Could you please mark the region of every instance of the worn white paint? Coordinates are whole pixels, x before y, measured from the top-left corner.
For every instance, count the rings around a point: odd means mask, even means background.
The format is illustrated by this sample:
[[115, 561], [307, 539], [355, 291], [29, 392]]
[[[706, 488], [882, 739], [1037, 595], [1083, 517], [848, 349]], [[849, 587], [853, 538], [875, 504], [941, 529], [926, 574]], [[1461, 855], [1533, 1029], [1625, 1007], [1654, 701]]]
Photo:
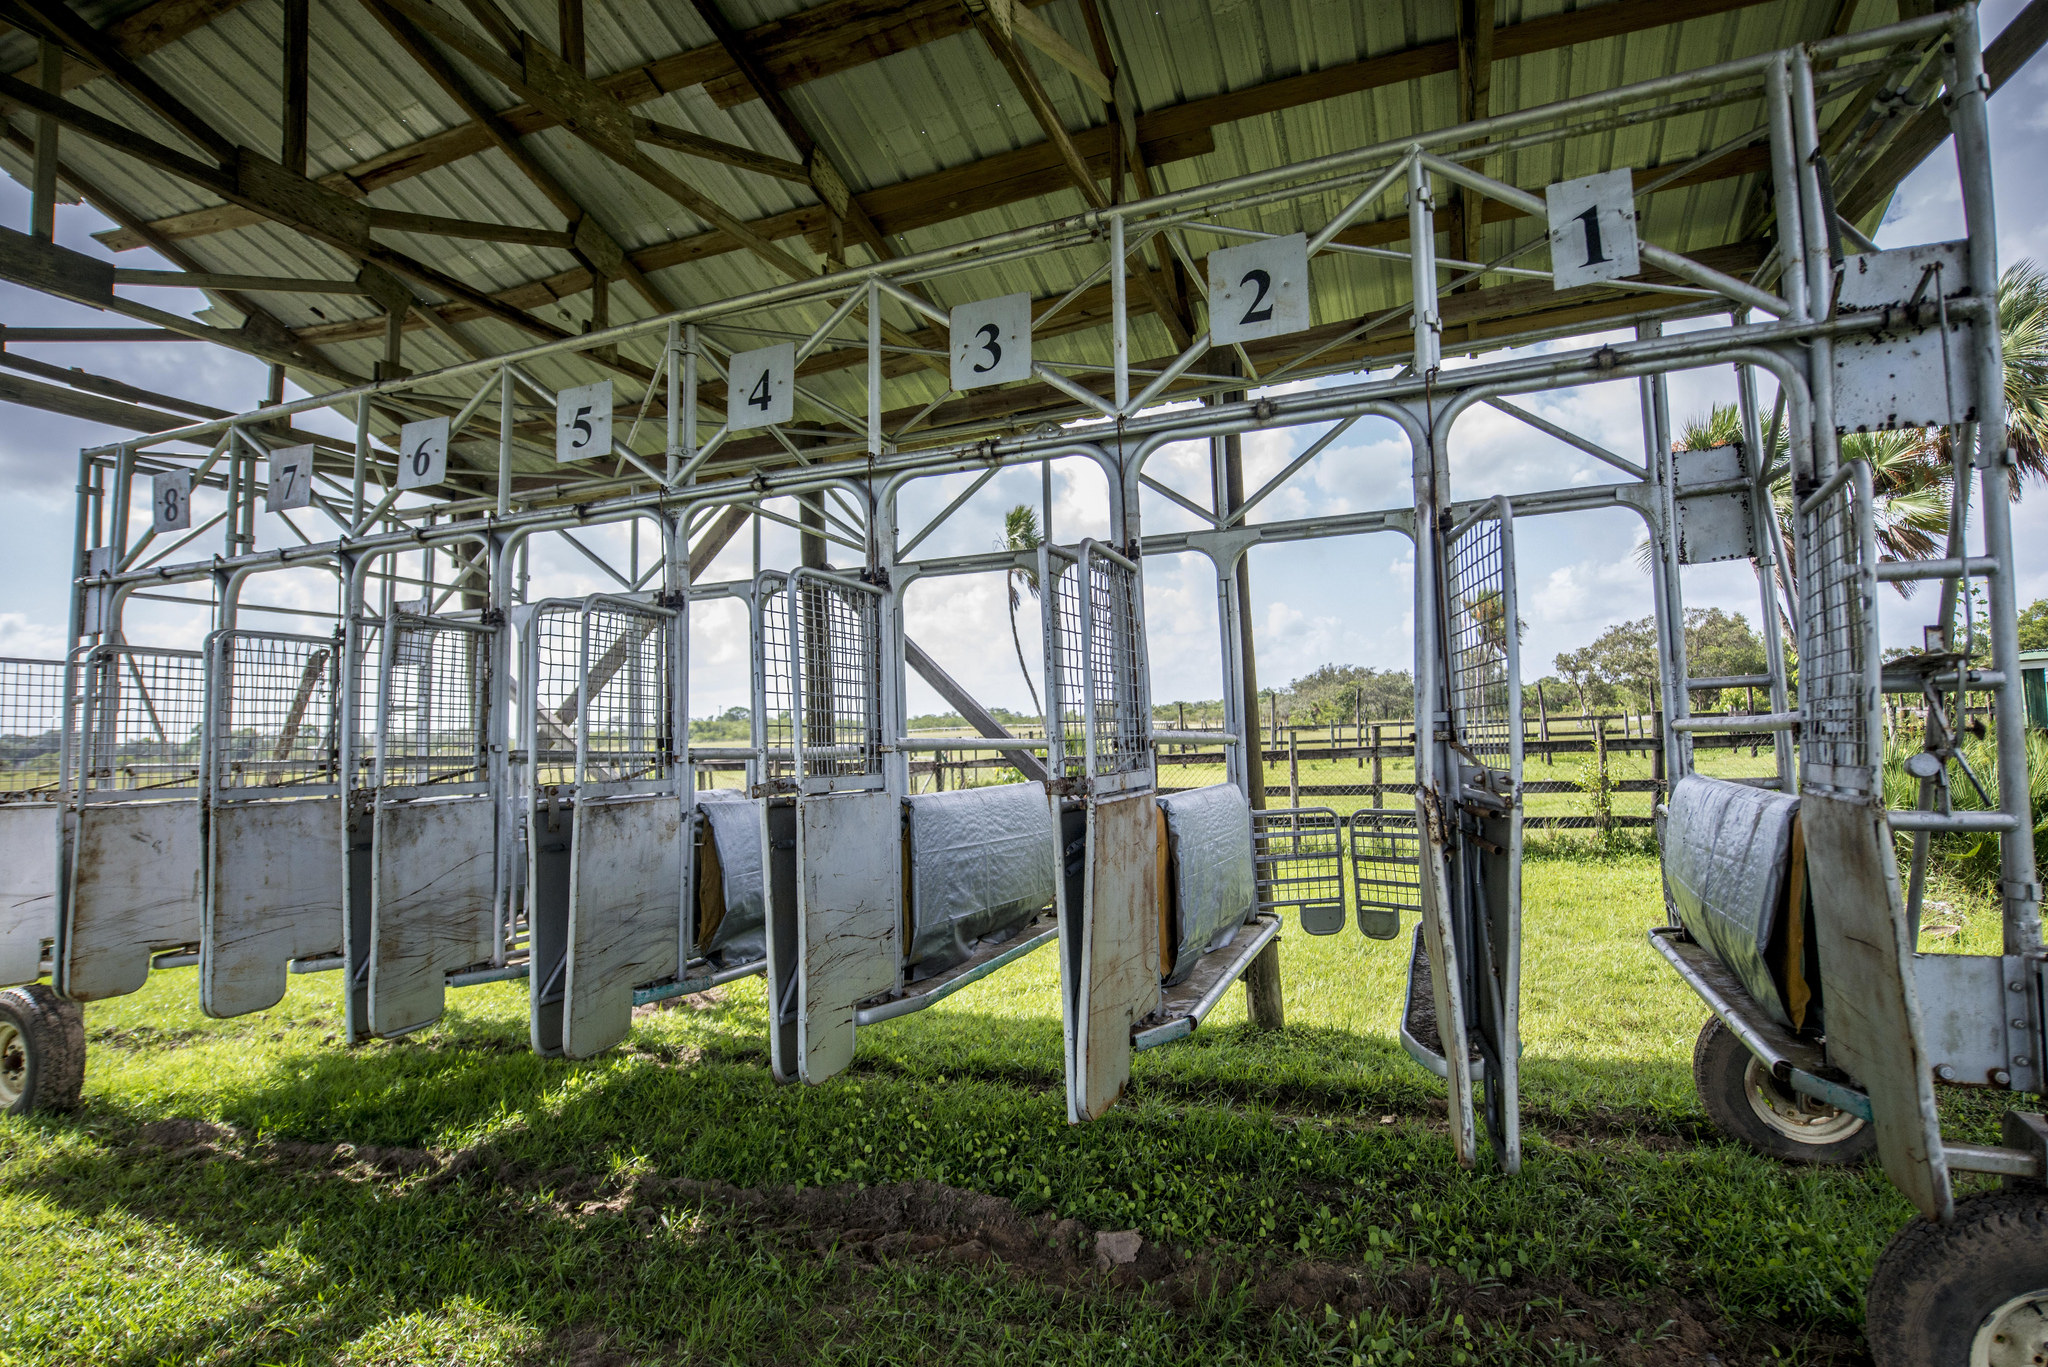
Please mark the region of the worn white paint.
[[342, 799], [324, 798], [216, 804], [207, 815], [207, 884], [200, 948], [200, 1003], [208, 1016], [231, 1017], [266, 1009], [283, 999], [291, 959], [339, 954], [344, 939]]
[[13, 803], [0, 806], [0, 987], [33, 981], [39, 973], [43, 941], [55, 936], [55, 892], [59, 807], [48, 803]]
[[1067, 1072], [1068, 1111], [1071, 1123], [1099, 1118], [1114, 1103], [1129, 1079], [1133, 1026], [1160, 1005], [1160, 889], [1158, 885], [1159, 824], [1155, 793], [1147, 791], [1090, 801], [1082, 905], [1062, 917], [1062, 934], [1079, 937], [1075, 950], [1063, 946], [1062, 973], [1073, 973], [1073, 991], [1067, 995], [1069, 1054]]
[[1447, 1098], [1455, 1156], [1461, 1165], [1471, 1167], [1477, 1164], [1477, 1142], [1467, 1017], [1451, 922], [1452, 904], [1446, 868], [1446, 850], [1428, 815], [1421, 793], [1416, 799], [1421, 859], [1421, 925], [1428, 955], [1439, 1042], [1446, 1065]]
[[367, 1020], [372, 1034], [393, 1035], [433, 1022], [445, 1008], [445, 973], [479, 963], [491, 956], [495, 856], [493, 799], [485, 796], [396, 803], [378, 808], [374, 835]]
[[665, 796], [608, 801], [586, 801], [578, 804], [571, 854], [567, 957], [561, 1048], [568, 1058], [589, 1058], [619, 1043], [630, 1030], [633, 988], [673, 977], [678, 973], [678, 928], [683, 911], [683, 810], [680, 798]]
[[87, 803], [78, 810], [71, 861], [71, 881], [56, 967], [57, 989], [76, 1000], [93, 1000], [135, 992], [146, 982], [153, 952], [196, 942], [201, 937], [203, 877], [199, 806], [194, 798], [159, 802]]
[[902, 888], [900, 798], [881, 790], [802, 797], [798, 811], [797, 1018], [798, 1072], [805, 1083], [817, 1084], [844, 1070], [853, 1061], [856, 1003], [896, 985], [900, 948]]

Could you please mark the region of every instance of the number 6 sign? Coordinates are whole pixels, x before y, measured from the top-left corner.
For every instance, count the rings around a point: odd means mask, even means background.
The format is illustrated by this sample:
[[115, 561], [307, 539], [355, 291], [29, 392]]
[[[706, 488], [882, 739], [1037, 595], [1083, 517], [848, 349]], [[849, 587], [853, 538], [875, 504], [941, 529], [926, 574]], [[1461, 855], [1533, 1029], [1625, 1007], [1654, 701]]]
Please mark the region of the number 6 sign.
[[1626, 168], [1548, 185], [1545, 192], [1553, 283], [1556, 290], [1634, 276], [1640, 269], [1632, 175]]
[[1305, 330], [1311, 323], [1306, 235], [1298, 233], [1213, 251], [1208, 257], [1211, 341], [1220, 345], [1275, 337]]
[[612, 451], [613, 388], [610, 379], [588, 385], [560, 390], [557, 397], [557, 429], [556, 454], [558, 463], [567, 463], [607, 455]]
[[152, 481], [152, 529], [158, 533], [186, 529], [191, 525], [191, 514], [189, 505], [192, 477], [189, 471], [175, 471], [156, 474]]
[[403, 425], [401, 429], [397, 485], [398, 489], [412, 489], [438, 484], [445, 480], [450, 421], [444, 417], [417, 421]]
[[961, 392], [1029, 378], [1031, 371], [1031, 297], [1020, 293], [956, 306], [950, 313], [950, 380], [953, 388]]
[[789, 422], [793, 414], [794, 344], [783, 344], [732, 354], [728, 368], [728, 428], [734, 432]]

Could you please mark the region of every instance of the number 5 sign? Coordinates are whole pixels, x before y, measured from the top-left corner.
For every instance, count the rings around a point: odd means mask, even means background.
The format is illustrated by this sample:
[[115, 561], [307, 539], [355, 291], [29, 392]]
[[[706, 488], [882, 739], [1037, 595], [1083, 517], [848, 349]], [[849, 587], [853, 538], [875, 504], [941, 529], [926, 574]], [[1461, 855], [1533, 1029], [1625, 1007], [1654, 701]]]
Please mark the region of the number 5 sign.
[[950, 312], [950, 381], [954, 390], [964, 391], [1026, 379], [1031, 375], [1031, 297], [1021, 293], [959, 305]]
[[175, 471], [156, 474], [152, 481], [152, 529], [158, 533], [186, 529], [191, 525], [191, 514], [189, 505], [192, 477], [189, 471]]
[[1634, 276], [1640, 269], [1632, 175], [1626, 168], [1546, 186], [1548, 232], [1554, 288], [1560, 291], [1582, 285]]
[[559, 464], [610, 454], [612, 447], [613, 386], [609, 379], [592, 384], [560, 390], [557, 397], [556, 457]]
[[1263, 339], [1306, 330], [1311, 321], [1306, 236], [1298, 233], [1213, 251], [1208, 258], [1211, 342], [1221, 345]]
[[789, 422], [793, 414], [794, 344], [783, 344], [732, 354], [728, 368], [728, 429], [734, 432]]
[[401, 429], [397, 488], [412, 489], [438, 484], [445, 480], [450, 421], [444, 417], [407, 423]]

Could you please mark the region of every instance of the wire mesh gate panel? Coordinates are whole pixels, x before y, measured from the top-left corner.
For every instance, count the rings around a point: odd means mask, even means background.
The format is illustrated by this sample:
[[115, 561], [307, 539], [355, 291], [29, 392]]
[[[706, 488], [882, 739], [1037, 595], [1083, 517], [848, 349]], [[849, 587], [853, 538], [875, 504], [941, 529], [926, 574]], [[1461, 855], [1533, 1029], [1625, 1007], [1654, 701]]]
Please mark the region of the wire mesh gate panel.
[[1856, 1078], [1870, 1098], [1879, 1156], [1888, 1175], [1925, 1216], [1946, 1219], [1954, 1206], [1913, 974], [1913, 944], [1882, 795], [1879, 654], [1875, 600], [1877, 555], [1869, 465], [1859, 461], [1845, 466], [1799, 503], [1801, 620], [1800, 689], [1802, 748], [1800, 820], [1805, 832], [1822, 981], [1825, 985], [1828, 1061]]
[[1148, 663], [1145, 648], [1141, 574], [1136, 563], [1091, 540], [1073, 549], [1040, 546], [1040, 579], [1049, 609], [1045, 612], [1048, 772], [1080, 782], [1089, 793], [1154, 786]]
[[207, 647], [204, 817], [206, 880], [200, 949], [200, 1002], [208, 1016], [230, 1017], [268, 1008], [283, 998], [293, 959], [330, 958], [342, 953], [344, 835], [340, 778], [340, 639], [237, 630], [214, 632]]
[[[900, 795], [887, 791], [882, 760], [881, 627], [885, 590], [864, 581], [804, 568], [789, 575], [792, 774], [796, 784], [796, 899], [793, 922], [770, 916], [770, 991], [779, 1008], [771, 1048], [778, 1076], [818, 1083], [842, 1071], [852, 1062], [858, 1004], [899, 985], [904, 887], [902, 817]], [[778, 949], [793, 936], [792, 953]]]
[[366, 866], [367, 916], [358, 936], [353, 896], [347, 948], [351, 1038], [401, 1034], [437, 1020], [444, 1007], [446, 974], [488, 961], [496, 946], [496, 802], [490, 786], [490, 697], [496, 628], [472, 619], [427, 616], [394, 609], [370, 636], [376, 666], [369, 771], [351, 777], [366, 784], [350, 801], [368, 811], [370, 825]]
[[64, 664], [60, 661], [0, 658], [0, 745], [6, 748], [0, 763], [0, 987], [34, 980], [40, 973], [44, 942], [55, 936], [59, 809], [57, 804], [64, 719]]
[[1374, 939], [1389, 940], [1397, 938], [1403, 917], [1420, 915], [1422, 908], [1421, 863], [1421, 836], [1415, 811], [1387, 809], [1362, 809], [1352, 813], [1347, 822], [1354, 899], [1360, 931]]
[[682, 694], [684, 622], [678, 609], [600, 594], [576, 603], [553, 601], [538, 604], [526, 624], [522, 672], [532, 778], [528, 815], [531, 1030], [536, 1051], [591, 1058], [621, 1041], [630, 1028], [634, 988], [677, 978], [689, 960], [686, 821], [689, 784], [682, 749], [686, 723]]
[[1343, 928], [1345, 907], [1344, 872], [1344, 821], [1330, 808], [1255, 809], [1252, 813], [1258, 910], [1263, 912], [1298, 911], [1304, 931], [1319, 935], [1333, 934]]
[[199, 804], [204, 682], [202, 653], [111, 644], [92, 647], [76, 657], [76, 747], [66, 788], [55, 981], [59, 992], [81, 1001], [132, 993], [144, 984], [155, 952], [191, 946], [199, 940], [202, 920], [203, 868]]

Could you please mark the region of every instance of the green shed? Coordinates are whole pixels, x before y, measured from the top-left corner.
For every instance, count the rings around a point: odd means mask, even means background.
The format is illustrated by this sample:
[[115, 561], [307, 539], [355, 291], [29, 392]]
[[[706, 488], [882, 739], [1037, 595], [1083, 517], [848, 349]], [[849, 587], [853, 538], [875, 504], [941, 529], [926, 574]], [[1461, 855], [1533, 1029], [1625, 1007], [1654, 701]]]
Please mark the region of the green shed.
[[2027, 720], [2031, 727], [2048, 729], [2048, 650], [2021, 651], [2019, 655]]

